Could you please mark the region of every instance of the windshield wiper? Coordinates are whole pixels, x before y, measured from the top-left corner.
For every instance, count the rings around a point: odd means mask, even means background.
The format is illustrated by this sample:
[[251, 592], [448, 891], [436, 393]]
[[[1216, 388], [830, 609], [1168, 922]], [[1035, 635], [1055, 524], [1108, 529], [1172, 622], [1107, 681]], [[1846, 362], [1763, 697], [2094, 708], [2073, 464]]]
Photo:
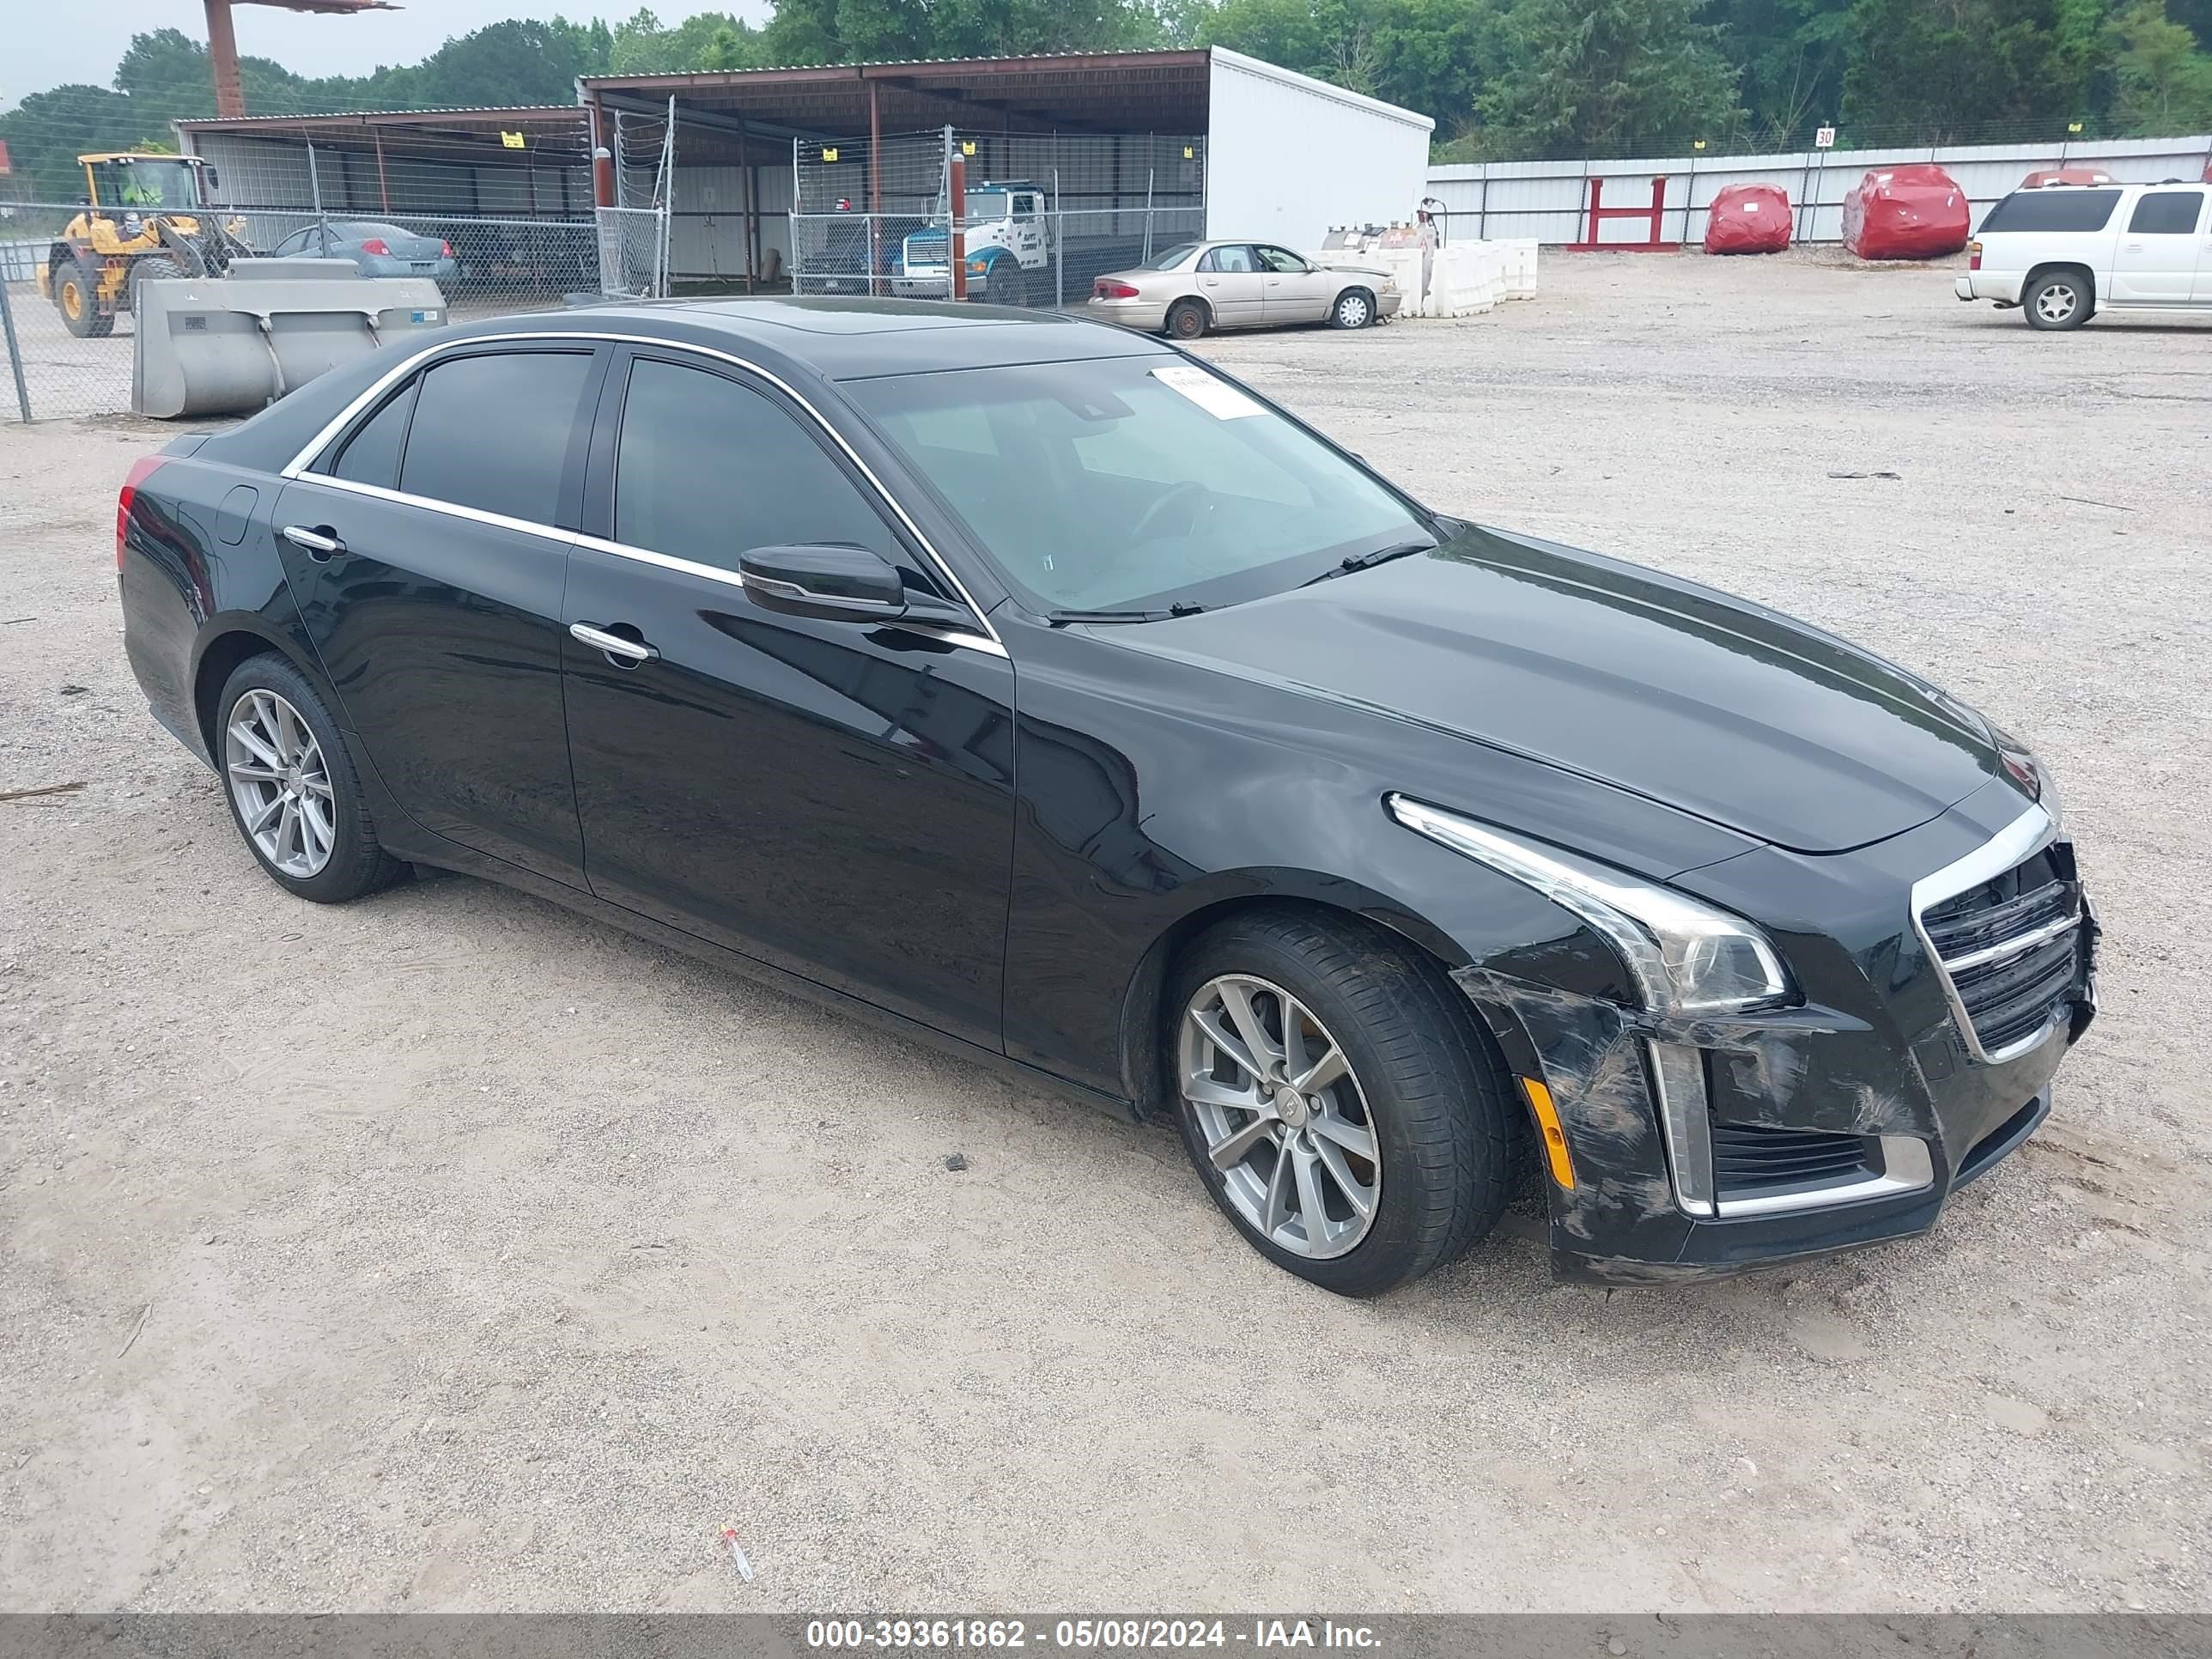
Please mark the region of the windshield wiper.
[[1408, 542], [1391, 544], [1366, 553], [1346, 556], [1336, 566], [1300, 585], [1308, 586], [1346, 574], [1371, 568], [1397, 558], [1432, 550], [1441, 544], [1434, 542]]
[[1120, 623], [1152, 622], [1200, 614], [1206, 608], [1196, 604], [1179, 603], [1164, 610], [1127, 610], [1056, 611], [1048, 614], [1048, 620], [1054, 626], [1079, 623]]

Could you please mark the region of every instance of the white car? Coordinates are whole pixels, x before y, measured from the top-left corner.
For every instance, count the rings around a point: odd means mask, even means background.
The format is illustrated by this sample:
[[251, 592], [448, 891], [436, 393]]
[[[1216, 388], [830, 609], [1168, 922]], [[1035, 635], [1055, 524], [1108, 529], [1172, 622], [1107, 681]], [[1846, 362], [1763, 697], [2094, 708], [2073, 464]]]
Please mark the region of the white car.
[[2076, 328], [2099, 311], [2133, 314], [2212, 313], [2212, 221], [2207, 214], [2208, 185], [2170, 180], [2158, 185], [2049, 185], [2016, 191], [1993, 206], [1968, 248], [1970, 269], [1954, 283], [1958, 298], [2021, 308], [2029, 325], [2044, 331]]

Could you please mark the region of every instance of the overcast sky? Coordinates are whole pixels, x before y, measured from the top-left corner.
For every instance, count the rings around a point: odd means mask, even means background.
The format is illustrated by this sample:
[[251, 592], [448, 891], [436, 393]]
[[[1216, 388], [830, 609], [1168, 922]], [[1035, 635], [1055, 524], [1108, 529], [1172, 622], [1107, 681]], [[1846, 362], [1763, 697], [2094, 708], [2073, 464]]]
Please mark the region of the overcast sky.
[[[270, 5], [240, 3], [233, 9], [240, 52], [270, 58], [303, 75], [362, 74], [379, 64], [417, 62], [450, 37], [513, 16], [550, 16], [556, 11], [580, 21], [598, 14], [613, 23], [647, 3], [665, 26], [703, 9], [731, 11], [762, 22], [769, 10], [763, 0], [618, 0], [611, 5], [548, 0], [542, 6], [507, 0], [405, 0], [405, 9], [345, 17], [289, 13]], [[0, 108], [10, 106], [27, 94], [66, 82], [107, 84], [131, 34], [175, 26], [197, 40], [205, 40], [204, 8], [192, 0], [0, 0]]]

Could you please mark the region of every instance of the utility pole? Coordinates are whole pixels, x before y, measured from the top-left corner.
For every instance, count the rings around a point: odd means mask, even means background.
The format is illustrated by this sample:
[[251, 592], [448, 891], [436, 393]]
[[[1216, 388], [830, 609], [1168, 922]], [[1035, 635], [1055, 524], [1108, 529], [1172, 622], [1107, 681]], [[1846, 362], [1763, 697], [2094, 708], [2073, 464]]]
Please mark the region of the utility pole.
[[218, 118], [229, 118], [243, 117], [246, 112], [240, 79], [232, 12], [233, 3], [266, 4], [296, 12], [332, 15], [349, 15], [369, 10], [401, 9], [388, 0], [204, 0]]

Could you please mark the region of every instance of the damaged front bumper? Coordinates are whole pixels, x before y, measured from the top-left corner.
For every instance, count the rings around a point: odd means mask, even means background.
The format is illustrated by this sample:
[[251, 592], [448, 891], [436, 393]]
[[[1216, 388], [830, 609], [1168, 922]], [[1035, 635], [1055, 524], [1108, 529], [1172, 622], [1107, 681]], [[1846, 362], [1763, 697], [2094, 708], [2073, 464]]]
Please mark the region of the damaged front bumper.
[[[2058, 934], [2075, 953], [2039, 1039], [2007, 1045], [1996, 1064], [1960, 1024], [1967, 1016], [1905, 896], [1933, 869], [1972, 863], [1977, 846], [2010, 858], [1984, 802], [1872, 848], [1820, 858], [1764, 848], [1677, 882], [1751, 916], [1783, 915], [1780, 895], [1833, 909], [1837, 921], [1820, 932], [1778, 930], [1806, 997], [1800, 1006], [1722, 1017], [1668, 1018], [1548, 984], [1496, 962], [1463, 966], [1453, 976], [1487, 1020], [1515, 1073], [1539, 1085], [1566, 1144], [1547, 1181], [1553, 1266], [1559, 1277], [1614, 1284], [1659, 1284], [1806, 1259], [1916, 1235], [1932, 1228], [1948, 1196], [2026, 1140], [2049, 1112], [2053, 1073], [2094, 1013], [2094, 915], [2073, 878], [2071, 849], [2051, 823], [2031, 854], [2040, 882], [2055, 870], [2078, 903], [2076, 923]], [[1958, 955], [1965, 975], [1984, 972], [1987, 946]]]

